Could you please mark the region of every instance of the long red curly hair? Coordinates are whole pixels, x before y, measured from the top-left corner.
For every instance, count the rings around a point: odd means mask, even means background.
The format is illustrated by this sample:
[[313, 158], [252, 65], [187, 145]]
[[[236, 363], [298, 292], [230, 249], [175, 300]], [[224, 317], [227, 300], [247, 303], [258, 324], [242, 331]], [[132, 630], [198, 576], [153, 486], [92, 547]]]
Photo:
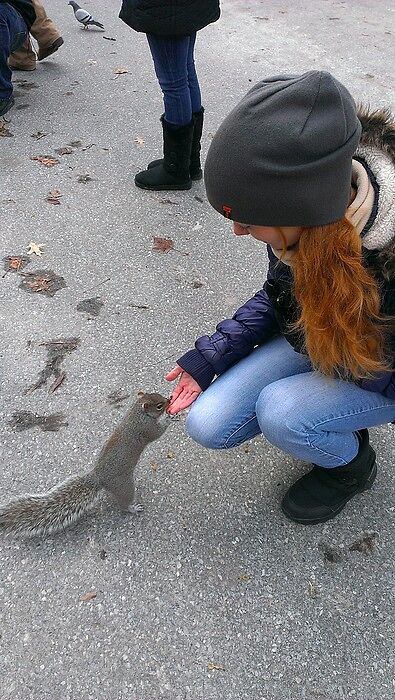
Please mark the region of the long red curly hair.
[[[303, 229], [292, 260], [292, 267], [294, 279], [294, 292], [301, 311], [300, 316], [291, 329], [303, 332], [305, 343], [305, 348], [314, 368], [326, 375], [336, 375], [351, 379], [369, 378], [378, 372], [391, 369], [385, 357], [386, 331], [386, 320], [380, 313], [380, 293], [378, 284], [363, 263], [361, 238], [358, 231], [344, 218], [336, 223]], [[282, 234], [285, 247], [287, 242]]]

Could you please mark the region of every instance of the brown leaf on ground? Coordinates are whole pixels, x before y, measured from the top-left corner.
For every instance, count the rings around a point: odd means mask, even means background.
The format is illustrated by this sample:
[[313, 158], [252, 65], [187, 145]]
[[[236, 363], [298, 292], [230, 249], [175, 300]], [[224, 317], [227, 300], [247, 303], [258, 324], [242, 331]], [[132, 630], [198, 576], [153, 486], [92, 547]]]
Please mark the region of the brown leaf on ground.
[[62, 156], [63, 155], [68, 155], [73, 153], [73, 149], [68, 146], [64, 147], [61, 147], [55, 150], [56, 153]]
[[30, 156], [30, 159], [33, 160], [37, 161], [44, 165], [46, 167], [52, 167], [57, 164], [59, 164], [59, 161], [51, 156], [47, 155], [40, 155], [38, 156]]
[[0, 122], [0, 137], [13, 137], [14, 135], [15, 134], [11, 133], [4, 122]]
[[170, 250], [174, 250], [174, 245], [172, 239], [170, 239], [159, 237], [153, 237], [154, 242], [153, 249], [159, 252], [163, 252], [164, 253], [169, 251]]
[[167, 458], [169, 459], [173, 459], [175, 457], [175, 453], [171, 451], [170, 450], [167, 454]]
[[41, 293], [48, 297], [52, 297], [61, 289], [65, 288], [67, 285], [63, 277], [62, 277], [51, 270], [37, 270], [34, 272], [17, 272], [22, 278], [19, 287], [29, 293]]
[[24, 268], [28, 264], [30, 263], [30, 259], [26, 256], [18, 255], [13, 256], [8, 256], [3, 259], [5, 264], [4, 267], [6, 273], [10, 271], [17, 272]]
[[127, 74], [128, 73], [128, 69], [122, 67], [118, 67], [120, 68], [113, 69], [113, 73], [117, 75]]
[[54, 189], [49, 192], [46, 198], [46, 201], [50, 203], [55, 205], [59, 205], [60, 203], [60, 198], [62, 195], [60, 191], [56, 189]]
[[32, 134], [31, 133], [31, 137], [37, 139], [35, 140], [39, 140], [47, 135], [47, 133], [42, 132], [38, 131]]
[[50, 291], [50, 284], [51, 280], [48, 278], [38, 276], [30, 280], [26, 280], [25, 284], [34, 292], [46, 292]]
[[87, 602], [97, 597], [97, 592], [95, 591], [90, 591], [81, 596], [80, 601], [83, 602]]
[[135, 143], [139, 146], [140, 146], [144, 145], [145, 141], [145, 139], [141, 137], [136, 137], [134, 140]]
[[217, 670], [224, 671], [226, 670], [224, 666], [220, 664], [212, 663], [208, 663], [207, 667], [209, 671], [213, 670]]

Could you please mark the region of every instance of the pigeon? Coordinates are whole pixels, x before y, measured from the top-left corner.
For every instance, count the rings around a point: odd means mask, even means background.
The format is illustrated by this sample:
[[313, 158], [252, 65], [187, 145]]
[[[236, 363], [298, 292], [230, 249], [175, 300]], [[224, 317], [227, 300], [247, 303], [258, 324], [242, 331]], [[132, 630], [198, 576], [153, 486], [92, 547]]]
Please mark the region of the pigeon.
[[88, 26], [91, 25], [97, 26], [104, 30], [104, 25], [96, 21], [89, 12], [79, 6], [74, 0], [69, 0], [71, 1], [67, 3], [72, 6], [76, 20], [82, 24], [84, 29], [88, 29]]

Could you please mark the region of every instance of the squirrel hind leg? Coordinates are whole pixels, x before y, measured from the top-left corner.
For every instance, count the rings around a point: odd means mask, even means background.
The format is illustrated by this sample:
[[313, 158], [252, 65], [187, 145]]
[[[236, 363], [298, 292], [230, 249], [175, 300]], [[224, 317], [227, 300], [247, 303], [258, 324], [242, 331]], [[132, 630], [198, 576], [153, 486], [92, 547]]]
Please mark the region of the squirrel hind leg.
[[133, 478], [129, 478], [121, 483], [114, 483], [105, 487], [113, 496], [117, 502], [120, 508], [123, 512], [135, 514], [143, 510], [142, 504], [134, 504], [135, 488]]

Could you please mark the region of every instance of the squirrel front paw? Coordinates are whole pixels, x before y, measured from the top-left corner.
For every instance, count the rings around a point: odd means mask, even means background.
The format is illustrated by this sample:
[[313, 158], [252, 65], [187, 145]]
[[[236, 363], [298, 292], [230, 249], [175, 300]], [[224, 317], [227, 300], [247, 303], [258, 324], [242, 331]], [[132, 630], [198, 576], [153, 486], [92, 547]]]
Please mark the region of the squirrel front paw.
[[128, 513], [135, 514], [142, 512], [144, 509], [143, 505], [138, 503], [136, 504], [132, 504], [128, 506], [127, 511]]

